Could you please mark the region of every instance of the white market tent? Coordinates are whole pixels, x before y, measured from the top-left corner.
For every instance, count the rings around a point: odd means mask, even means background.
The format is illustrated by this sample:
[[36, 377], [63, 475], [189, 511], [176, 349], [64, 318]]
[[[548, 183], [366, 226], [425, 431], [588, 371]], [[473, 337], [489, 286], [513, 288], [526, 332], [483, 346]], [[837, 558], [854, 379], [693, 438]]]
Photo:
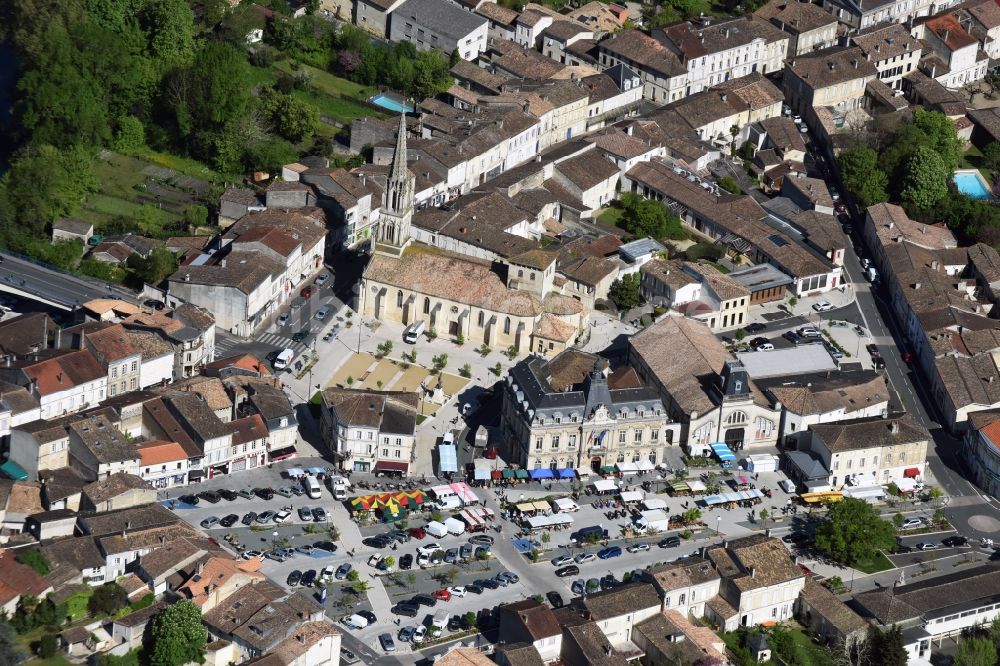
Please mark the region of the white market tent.
[[754, 454], [746, 457], [744, 462], [747, 471], [756, 473], [765, 472], [774, 472], [778, 470], [779, 461], [778, 456], [770, 454]]
[[569, 525], [573, 523], [573, 517], [564, 513], [557, 513], [552, 515], [542, 516], [533, 516], [526, 519], [526, 522], [530, 529], [541, 529], [561, 525]]
[[646, 499], [643, 503], [643, 508], [648, 511], [667, 509], [667, 504], [664, 500], [656, 498]]
[[620, 493], [620, 497], [623, 503], [633, 503], [642, 502], [644, 498], [644, 492], [635, 490], [637, 491], [625, 491]]
[[466, 524], [463, 522], [454, 518], [449, 517], [444, 521], [444, 525], [448, 532], [455, 535], [462, 535], [466, 530]]
[[847, 497], [865, 500], [870, 503], [884, 498], [886, 494], [885, 490], [880, 486], [851, 486], [843, 488], [843, 496]]
[[609, 479], [599, 479], [592, 484], [595, 491], [601, 493], [612, 492], [618, 489], [618, 486], [615, 480]]
[[648, 530], [659, 531], [663, 531], [669, 529], [669, 517], [665, 511], [661, 510], [650, 510], [641, 512], [640, 518], [635, 521], [637, 525]]
[[905, 478], [905, 477], [895, 481], [895, 483], [900, 492], [908, 493], [916, 491], [916, 481], [911, 478]]

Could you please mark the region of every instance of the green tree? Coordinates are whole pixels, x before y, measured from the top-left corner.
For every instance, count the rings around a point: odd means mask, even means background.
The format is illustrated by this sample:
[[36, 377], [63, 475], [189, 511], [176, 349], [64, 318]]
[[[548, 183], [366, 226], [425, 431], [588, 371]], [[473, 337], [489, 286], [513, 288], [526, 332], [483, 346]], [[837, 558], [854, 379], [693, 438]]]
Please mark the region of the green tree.
[[0, 617], [0, 663], [5, 664], [20, 664], [26, 657], [18, 646], [16, 632], [13, 626], [4, 617]]
[[867, 146], [859, 146], [841, 154], [837, 159], [843, 181], [846, 188], [853, 193], [859, 203], [865, 207], [889, 200], [886, 190], [888, 183], [888, 175], [878, 167], [878, 154], [871, 148]]
[[33, 612], [34, 625], [40, 627], [56, 627], [60, 626], [65, 618], [66, 612], [65, 607], [58, 607], [51, 599], [47, 598], [38, 603]]
[[642, 303], [642, 299], [640, 291], [641, 276], [638, 272], [622, 277], [614, 281], [609, 289], [608, 297], [614, 303], [619, 310], [628, 310], [638, 306]]
[[701, 518], [702, 514], [700, 510], [696, 508], [692, 508], [687, 510], [682, 514], [682, 518], [685, 525], [693, 524], [698, 522]]
[[39, 576], [45, 576], [49, 574], [51, 569], [49, 561], [41, 552], [35, 549], [19, 552], [15, 558], [16, 561], [29, 567], [35, 571]]
[[145, 146], [145, 129], [143, 124], [139, 119], [132, 115], [127, 115], [120, 118], [118, 122], [118, 127], [115, 133], [114, 147], [118, 151], [125, 154], [132, 155], [136, 154], [142, 150]]
[[940, 156], [948, 173], [954, 171], [960, 162], [962, 154], [962, 144], [957, 135], [953, 121], [941, 112], [928, 110], [922, 107], [917, 107], [913, 112], [912, 125], [921, 131], [927, 139], [927, 146]]
[[202, 622], [200, 609], [190, 601], [184, 600], [166, 607], [153, 618], [150, 634], [152, 641], [152, 651], [149, 657], [149, 666], [179, 666], [191, 662], [199, 662], [203, 660], [204, 648], [209, 635]]
[[906, 166], [901, 195], [902, 200], [919, 210], [928, 210], [949, 195], [947, 183], [950, 171], [939, 153], [929, 146], [919, 146], [912, 154]]
[[620, 196], [619, 202], [622, 212], [619, 224], [628, 232], [637, 236], [648, 236], [659, 239], [664, 238], [679, 240], [687, 239], [687, 233], [683, 230], [679, 218], [668, 213], [666, 207], [660, 202], [644, 198], [634, 193], [626, 193]]
[[718, 179], [718, 185], [723, 189], [734, 194], [742, 194], [742, 190], [738, 182], [733, 178], [729, 176], [724, 176]]
[[139, 14], [140, 23], [147, 35], [150, 52], [161, 71], [167, 71], [177, 67], [185, 66], [192, 62], [195, 54], [194, 25], [194, 15], [187, 0], [147, 0]]
[[207, 225], [208, 221], [208, 209], [203, 204], [194, 204], [186, 207], [183, 215], [185, 223], [192, 227], [199, 227]]
[[318, 108], [314, 105], [287, 94], [274, 91], [267, 91], [262, 97], [262, 111], [278, 135], [292, 142], [297, 142], [305, 140], [311, 136], [320, 120], [320, 114]]
[[100, 586], [96, 587], [88, 600], [88, 611], [93, 615], [111, 615], [128, 604], [127, 594], [123, 588], [116, 583], [112, 582], [108, 582]]
[[815, 532], [815, 543], [817, 548], [829, 554], [834, 560], [850, 566], [859, 562], [872, 560], [879, 551], [891, 549], [895, 542], [895, 531], [893, 525], [882, 518], [876, 509], [863, 500], [847, 498], [830, 508], [826, 518], [817, 525]]
[[873, 666], [906, 666], [908, 662], [908, 657], [902, 641], [901, 631], [898, 625], [894, 625], [884, 632], [874, 627], [869, 628], [866, 640], [869, 652], [869, 663]]
[[982, 164], [985, 168], [994, 173], [1000, 172], [1000, 142], [994, 141], [987, 145], [983, 150]]
[[975, 637], [964, 639], [959, 646], [954, 661], [955, 666], [996, 666], [998, 658], [997, 650], [993, 642], [986, 638]]
[[156, 247], [146, 259], [136, 254], [131, 255], [127, 262], [128, 267], [133, 270], [136, 277], [146, 284], [156, 286], [178, 269], [179, 263], [178, 257], [173, 252], [161, 247]]
[[37, 655], [43, 659], [48, 659], [54, 657], [58, 651], [59, 643], [58, 635], [52, 634], [44, 634], [39, 641]]
[[417, 99], [422, 99], [435, 96], [447, 90], [453, 83], [449, 70], [452, 65], [439, 50], [433, 49], [417, 53], [413, 68], [413, 78], [407, 90], [411, 96]]

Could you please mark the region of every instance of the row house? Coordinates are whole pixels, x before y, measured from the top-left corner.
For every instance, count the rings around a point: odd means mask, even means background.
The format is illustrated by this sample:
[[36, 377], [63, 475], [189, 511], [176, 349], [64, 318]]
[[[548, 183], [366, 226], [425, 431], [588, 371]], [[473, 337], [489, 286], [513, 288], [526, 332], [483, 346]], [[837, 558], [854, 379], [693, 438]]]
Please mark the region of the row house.
[[[172, 348], [173, 356], [172, 362], [173, 366], [172, 379], [180, 379], [196, 375], [204, 365], [213, 362], [215, 355], [215, 317], [210, 310], [183, 302], [168, 312], [152, 310], [127, 315], [120, 320], [123, 326], [130, 331], [149, 333], [155, 334]], [[140, 372], [141, 385], [145, 388], [154, 385], [157, 372]]]
[[722, 343], [705, 323], [672, 313], [629, 339], [628, 362], [642, 380], [657, 388], [671, 421], [680, 424], [680, 442], [690, 455], [707, 455], [713, 442], [724, 442], [735, 451], [745, 447], [774, 446], [777, 439], [780, 411], [774, 409], [749, 376], [742, 364], [733, 359]]
[[921, 63], [921, 68], [926, 75], [938, 81], [947, 88], [959, 88], [984, 78], [989, 64], [989, 56], [981, 48], [980, 40], [969, 32], [966, 27], [972, 20], [962, 14], [955, 14], [950, 11], [914, 25], [913, 32], [914, 36], [922, 40], [926, 47]]
[[11, 430], [8, 444], [9, 458], [28, 474], [30, 480], [38, 479], [42, 473], [69, 467], [69, 425], [89, 417], [100, 416], [112, 421], [115, 419], [114, 411], [109, 408], [96, 408], [83, 414], [73, 414], [49, 420], [36, 420], [25, 424], [21, 424]]
[[208, 405], [200, 395], [192, 392], [168, 396], [163, 399], [171, 413], [203, 453], [203, 465], [205, 473], [209, 479], [219, 474], [228, 474], [233, 456], [232, 447], [233, 433]]
[[104, 415], [95, 415], [69, 424], [68, 457], [69, 467], [86, 480], [93, 481], [107, 478], [121, 472], [138, 476], [140, 458], [134, 444]]
[[527, 469], [584, 469], [596, 472], [619, 463], [640, 463], [651, 468], [664, 460], [667, 449], [678, 441], [678, 426], [668, 423], [668, 417], [655, 389], [642, 386], [614, 387], [610, 385], [605, 361], [591, 354], [570, 350], [549, 359], [533, 357], [519, 363], [510, 370], [504, 386], [501, 427], [509, 447], [508, 457]]
[[513, 41], [522, 46], [529, 49], [534, 49], [538, 46], [544, 32], [556, 22], [563, 20], [561, 15], [548, 7], [534, 3], [528, 3], [513, 22], [514, 32]]
[[158, 489], [164, 489], [188, 485], [188, 455], [178, 442], [159, 440], [152, 440], [144, 442], [138, 443], [136, 447], [140, 458], [139, 477]]
[[653, 36], [678, 56], [685, 71], [685, 96], [695, 93], [732, 79], [737, 79], [756, 73], [764, 75], [781, 71], [788, 52], [789, 36], [769, 22], [751, 14], [706, 25], [684, 22], [653, 31]]
[[621, 31], [598, 44], [599, 69], [605, 70], [621, 65], [627, 66], [641, 77], [643, 84], [643, 95], [645, 99], [662, 104], [676, 101], [687, 95], [687, 71], [677, 55], [665, 45], [656, 39], [634, 28]]
[[332, 245], [341, 245], [345, 249], [355, 249], [369, 242], [379, 218], [379, 212], [382, 207], [384, 182], [380, 185], [377, 179], [369, 179], [365, 173], [351, 172], [341, 168], [330, 169], [324, 160], [322, 165], [300, 169], [298, 163], [283, 168], [283, 177], [286, 182], [299, 182], [310, 186], [316, 194], [317, 205], [327, 212], [328, 220], [334, 224], [329, 240]]
[[[867, 487], [887, 485], [906, 479], [921, 479], [924, 473], [930, 432], [909, 416], [886, 418], [880, 417], [812, 425], [791, 438], [794, 451], [805, 455], [821, 464], [827, 473], [824, 486], [838, 491], [845, 486]], [[791, 476], [802, 481], [804, 469], [794, 456], [789, 458], [788, 468]]]
[[905, 24], [920, 17], [934, 14], [946, 8], [951, 4], [951, 0], [823, 0], [822, 5], [823, 9], [831, 13], [841, 23], [850, 28], [861, 31], [876, 25], [888, 23]]
[[903, 78], [918, 68], [923, 48], [923, 43], [911, 35], [905, 26], [894, 23], [874, 26], [851, 36], [851, 43], [860, 49], [864, 57], [874, 65], [877, 72], [877, 79], [896, 91], [901, 90]]
[[770, 23], [789, 35], [787, 58], [805, 54], [835, 45], [837, 41], [837, 32], [838, 22], [832, 15], [815, 4], [798, 0], [771, 0], [755, 12], [756, 16]]
[[811, 127], [817, 122], [814, 108], [819, 107], [831, 107], [835, 113], [843, 115], [851, 111], [862, 108], [868, 83], [876, 78], [878, 72], [874, 64], [867, 59], [859, 47], [835, 47], [804, 56], [798, 56], [790, 60], [783, 73], [782, 86], [787, 104], [797, 114], [801, 115]]
[[654, 159], [637, 165], [624, 174], [622, 189], [664, 202], [686, 225], [726, 246], [729, 252], [752, 263], [770, 263], [793, 279], [792, 293], [797, 296], [822, 293], [837, 288], [841, 283], [842, 269], [801, 243], [765, 224], [766, 212], [751, 196], [724, 193], [708, 182], [689, 179], [683, 169], [664, 160]]
[[[163, 441], [177, 443], [185, 455], [185, 461], [174, 461], [175, 469], [187, 471], [184, 479], [173, 478], [178, 475], [171, 474], [169, 480], [161, 480], [167, 470], [161, 470], [162, 474], [156, 474], [151, 471], [151, 481], [164, 485], [174, 485], [200, 482], [207, 474], [204, 450], [184, 428], [168, 407], [164, 399], [158, 396], [143, 404], [141, 420], [141, 435], [149, 442], [158, 442]], [[140, 447], [140, 461], [142, 452]]]
[[419, 52], [432, 49], [448, 54], [455, 52], [464, 60], [473, 61], [486, 49], [489, 23], [485, 18], [460, 8], [447, 0], [406, 0], [392, 12], [389, 30], [390, 40], [397, 42], [407, 41], [414, 44]]
[[321, 412], [322, 433], [325, 443], [336, 453], [343, 470], [385, 473], [408, 477], [415, 454], [415, 430], [419, 400], [416, 393], [378, 391], [329, 387], [323, 390]]
[[0, 379], [27, 389], [39, 403], [39, 416], [44, 420], [83, 410], [101, 403], [107, 395], [108, 373], [90, 350], [63, 351], [54, 350], [16, 360], [0, 368]]

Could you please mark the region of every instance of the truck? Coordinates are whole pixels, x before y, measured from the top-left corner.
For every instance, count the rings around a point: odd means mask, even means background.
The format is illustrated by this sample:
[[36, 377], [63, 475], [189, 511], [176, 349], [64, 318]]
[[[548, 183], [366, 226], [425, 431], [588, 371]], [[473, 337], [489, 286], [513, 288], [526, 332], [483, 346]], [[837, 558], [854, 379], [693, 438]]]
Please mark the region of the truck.
[[877, 282], [879, 278], [878, 271], [874, 267], [869, 265], [865, 270], [865, 275], [869, 282], [873, 283]]
[[347, 490], [349, 486], [349, 482], [344, 478], [340, 476], [333, 476], [328, 479], [331, 491], [335, 500], [341, 501], [347, 499]]
[[295, 356], [295, 351], [287, 347], [276, 356], [273, 365], [276, 370], [281, 370], [289, 367]]
[[419, 320], [411, 324], [404, 330], [403, 341], [408, 344], [415, 344], [419, 338], [419, 336], [423, 334], [425, 330], [425, 324], [423, 320]]

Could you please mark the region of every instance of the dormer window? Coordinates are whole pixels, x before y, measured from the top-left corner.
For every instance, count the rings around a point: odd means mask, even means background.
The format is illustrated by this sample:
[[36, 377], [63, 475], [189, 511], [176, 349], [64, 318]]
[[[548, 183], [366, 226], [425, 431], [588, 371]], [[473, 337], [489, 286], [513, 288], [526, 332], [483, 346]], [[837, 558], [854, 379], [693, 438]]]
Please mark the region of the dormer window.
[[738, 393], [742, 391], [742, 383], [740, 380], [736, 380], [734, 385], [736, 393], [737, 392]]

